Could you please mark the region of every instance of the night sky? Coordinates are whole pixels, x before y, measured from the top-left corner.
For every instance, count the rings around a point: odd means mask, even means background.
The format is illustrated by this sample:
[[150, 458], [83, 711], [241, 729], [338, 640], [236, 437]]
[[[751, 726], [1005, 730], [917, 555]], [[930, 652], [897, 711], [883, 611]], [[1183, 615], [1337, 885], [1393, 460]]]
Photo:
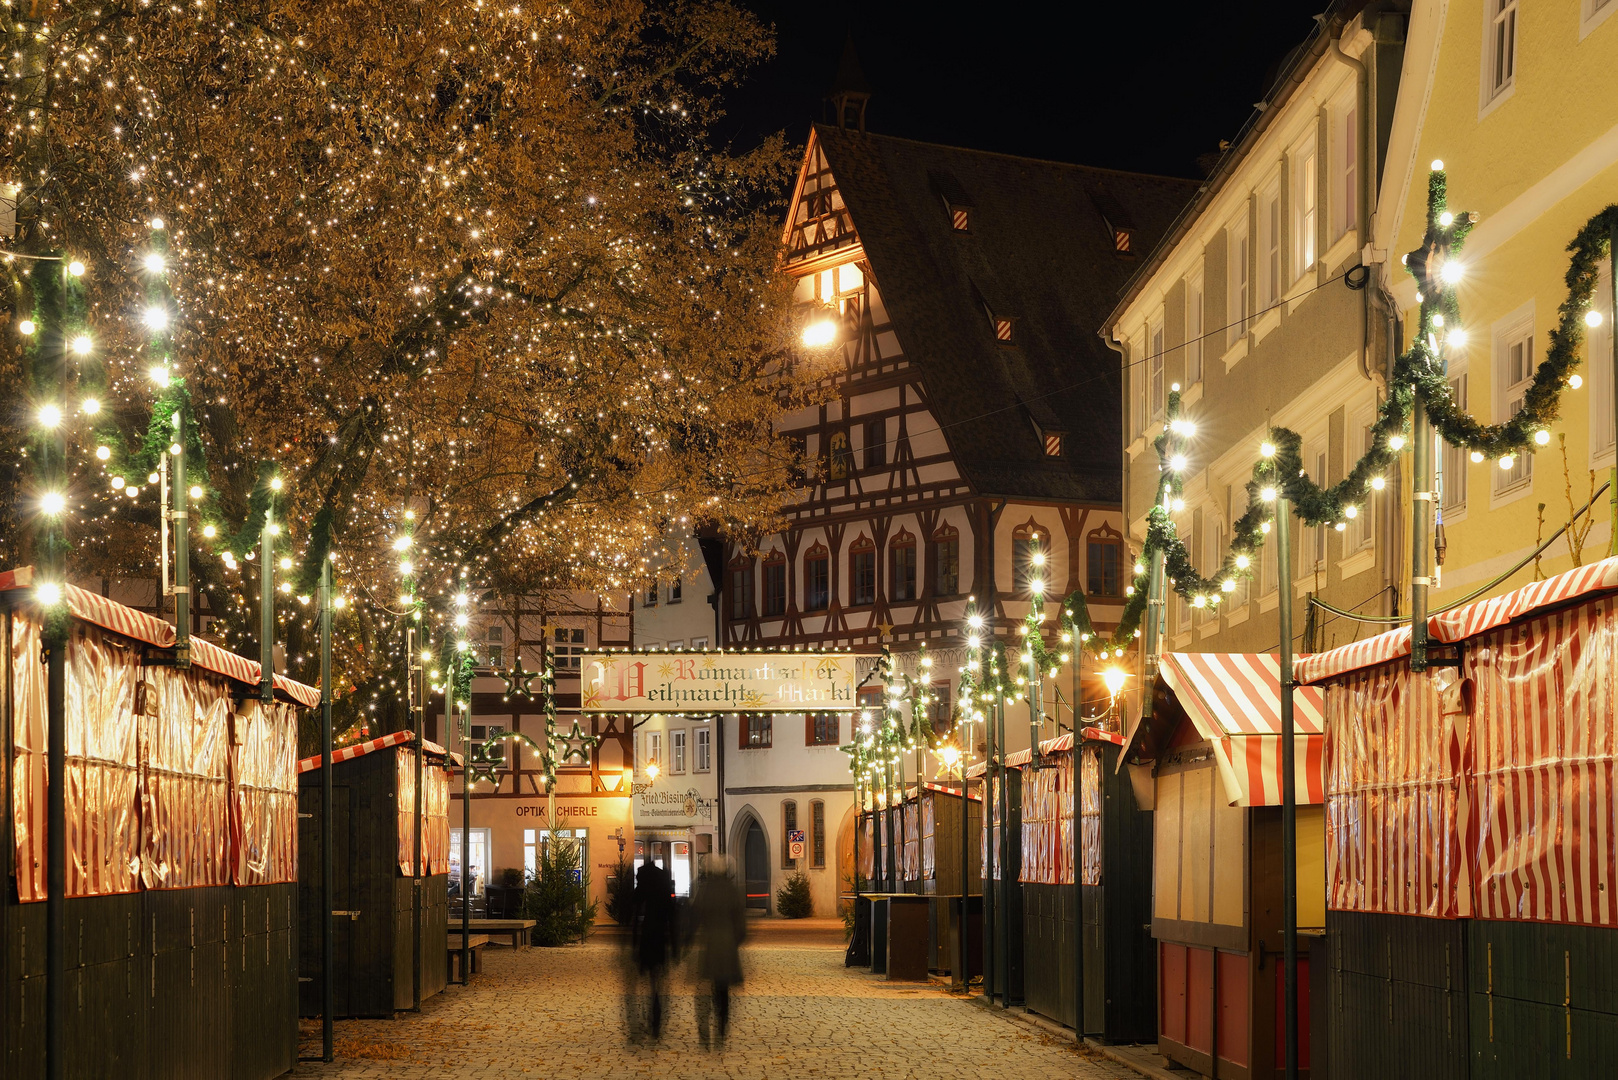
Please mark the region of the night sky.
[[1102, 0], [1031, 3], [1021, 0], [922, 3], [891, 0], [737, 0], [777, 29], [777, 55], [727, 96], [727, 114], [717, 134], [741, 148], [778, 129], [801, 145], [811, 121], [823, 118], [823, 96], [833, 80], [847, 35], [851, 32], [872, 94], [866, 125], [874, 132], [1040, 158], [1189, 177], [1199, 176], [1195, 158], [1237, 134], [1287, 53], [1306, 38], [1326, 0], [1249, 0], [1231, 5]]

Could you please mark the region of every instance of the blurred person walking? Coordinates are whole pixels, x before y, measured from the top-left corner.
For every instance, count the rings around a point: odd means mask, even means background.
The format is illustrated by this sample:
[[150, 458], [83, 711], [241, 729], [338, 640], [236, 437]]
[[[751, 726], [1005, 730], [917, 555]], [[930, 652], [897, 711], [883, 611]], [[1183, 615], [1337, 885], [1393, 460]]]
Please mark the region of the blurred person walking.
[[689, 919], [690, 935], [697, 948], [696, 973], [698, 980], [710, 984], [711, 994], [705, 997], [699, 992], [695, 998], [699, 1039], [704, 1050], [710, 1048], [710, 1031], [716, 1018], [716, 1041], [722, 1049], [728, 1034], [731, 988], [744, 980], [739, 951], [747, 930], [745, 900], [741, 887], [731, 874], [725, 857], [711, 854], [703, 859], [697, 885], [691, 902]]
[[[667, 967], [677, 950], [676, 915], [673, 877], [667, 870], [647, 861], [638, 868], [633, 895], [633, 911], [631, 923], [632, 950], [639, 977], [645, 978], [649, 986], [649, 1007], [645, 1014], [645, 1029], [653, 1040], [660, 1039], [663, 1019], [664, 980]], [[629, 1017], [631, 1039], [641, 1035], [639, 1019], [632, 1011]]]

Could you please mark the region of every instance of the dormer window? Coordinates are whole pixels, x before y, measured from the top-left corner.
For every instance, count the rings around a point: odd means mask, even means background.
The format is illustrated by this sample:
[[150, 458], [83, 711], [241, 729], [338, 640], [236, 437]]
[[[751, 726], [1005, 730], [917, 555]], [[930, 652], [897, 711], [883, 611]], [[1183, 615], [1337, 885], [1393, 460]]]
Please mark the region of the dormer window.
[[1043, 441], [1045, 456], [1054, 458], [1061, 457], [1063, 453], [1063, 435], [1058, 432], [1046, 432]]
[[996, 338], [1001, 344], [1015, 344], [1015, 320], [1010, 318], [997, 318], [992, 319]]
[[971, 212], [969, 207], [950, 205], [948, 208], [950, 215], [953, 230], [968, 233], [971, 229]]
[[1113, 227], [1113, 232], [1115, 251], [1119, 256], [1127, 256], [1132, 254], [1131, 242], [1132, 238], [1132, 230], [1127, 228]]

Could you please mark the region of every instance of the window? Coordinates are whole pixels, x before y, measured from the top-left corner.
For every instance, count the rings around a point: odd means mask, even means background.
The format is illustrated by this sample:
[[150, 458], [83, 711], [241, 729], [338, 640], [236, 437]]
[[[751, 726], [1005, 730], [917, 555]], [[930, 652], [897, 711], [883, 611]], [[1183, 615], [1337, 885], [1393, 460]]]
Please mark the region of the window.
[[950, 707], [950, 690], [948, 684], [940, 681], [931, 683], [926, 689], [930, 700], [928, 708], [929, 719], [935, 738], [941, 739], [950, 733], [954, 726], [954, 717]]
[[705, 637], [694, 637], [691, 641], [691, 649], [699, 651], [706, 650], [709, 646], [709, 640]]
[[1138, 342], [1130, 345], [1130, 357], [1125, 366], [1128, 383], [1132, 391], [1131, 410], [1132, 432], [1137, 437], [1143, 436], [1148, 423], [1148, 379], [1144, 359], [1141, 355], [1142, 344]]
[[581, 658], [584, 652], [585, 632], [583, 628], [557, 628], [553, 630], [552, 651], [554, 670], [576, 672], [580, 669]]
[[820, 799], [811, 802], [811, 865], [816, 868], [824, 868], [826, 864], [825, 805]]
[[1120, 538], [1116, 539], [1092, 536], [1087, 543], [1087, 594], [1094, 597], [1117, 597], [1122, 595], [1123, 546]]
[[1127, 256], [1132, 255], [1132, 229], [1115, 227], [1112, 230], [1116, 255]]
[[1482, 103], [1485, 107], [1503, 98], [1514, 87], [1518, 0], [1487, 0], [1485, 7], [1484, 55], [1482, 89]]
[[731, 565], [731, 619], [738, 620], [749, 618], [753, 612], [754, 571], [752, 561], [743, 557]]
[[866, 422], [864, 426], [864, 465], [867, 470], [881, 468], [886, 464], [886, 422], [882, 419], [875, 419]]
[[1348, 96], [1333, 111], [1333, 154], [1337, 166], [1336, 175], [1332, 235], [1334, 240], [1357, 227], [1359, 171], [1359, 142], [1357, 96]]
[[933, 594], [942, 597], [955, 596], [959, 591], [959, 544], [958, 533], [953, 527], [945, 527], [934, 534], [932, 544]]
[[949, 208], [952, 230], [966, 232], [970, 231], [971, 223], [970, 208], [950, 205]]
[[1015, 344], [1015, 320], [1011, 318], [994, 318], [993, 323], [996, 340], [1003, 344]]
[[647, 772], [647, 767], [655, 763], [662, 770], [666, 764], [662, 757], [662, 731], [646, 731], [644, 741], [645, 757], [641, 765], [640, 771]]
[[1030, 591], [1031, 581], [1044, 579], [1044, 566], [1035, 566], [1035, 556], [1039, 554], [1042, 564], [1049, 551], [1048, 536], [1027, 526], [1022, 526], [1013, 535], [1013, 560], [1014, 590], [1019, 593]]
[[[1375, 535], [1376, 509], [1375, 491], [1368, 492], [1365, 502], [1357, 507], [1355, 517], [1346, 521], [1345, 552], [1360, 552], [1373, 546]], [[1357, 437], [1354, 453], [1356, 461], [1369, 451], [1374, 441], [1373, 429], [1374, 413], [1361, 413], [1354, 424]], [[1446, 457], [1443, 466], [1447, 471], [1449, 465]]]
[[705, 773], [711, 770], [711, 732], [707, 727], [695, 729], [694, 758], [694, 771], [698, 773]]
[[1316, 243], [1317, 157], [1314, 137], [1311, 135], [1303, 144], [1294, 149], [1292, 156], [1292, 184], [1290, 194], [1292, 239], [1292, 279], [1297, 280], [1313, 267], [1316, 259]]
[[1272, 526], [1271, 530], [1263, 535], [1263, 539], [1260, 557], [1260, 571], [1262, 582], [1261, 596], [1267, 597], [1278, 590], [1279, 578], [1276, 540]]
[[492, 644], [502, 643], [504, 640], [504, 627], [500, 625], [492, 625], [487, 628], [486, 636], [489, 643]]
[[890, 598], [895, 601], [914, 601], [917, 596], [916, 549], [914, 537], [902, 531], [890, 546]]
[[1202, 380], [1203, 376], [1204, 290], [1203, 276], [1199, 273], [1187, 279], [1185, 295], [1185, 382], [1188, 387]]
[[[547, 850], [553, 841], [563, 841], [576, 845], [579, 852], [579, 869], [575, 871], [575, 881], [589, 869], [588, 852], [588, 833], [586, 829], [539, 830], [525, 829], [523, 833], [524, 851], [524, 868], [530, 874], [537, 874], [537, 856], [540, 851]], [[474, 858], [476, 855], [476, 838], [474, 829]]]
[[782, 839], [781, 843], [782, 863], [783, 868], [789, 870], [795, 869], [797, 864], [796, 860], [790, 857], [790, 834], [798, 829], [797, 804], [792, 800], [787, 800], [782, 802]]
[[503, 650], [503, 645], [491, 644], [488, 647], [488, 661], [489, 667], [497, 669], [504, 667]]
[[1273, 183], [1262, 194], [1259, 204], [1259, 305], [1264, 308], [1272, 307], [1278, 301], [1281, 285], [1281, 235], [1280, 202], [1278, 184]]
[[670, 751], [669, 772], [677, 774], [682, 774], [686, 772], [687, 764], [687, 744], [688, 734], [686, 730], [675, 730], [670, 733]]
[[1247, 319], [1249, 312], [1249, 261], [1247, 224], [1244, 218], [1227, 228], [1228, 267], [1227, 274], [1227, 343], [1234, 346], [1247, 332]]
[[[1533, 323], [1531, 312], [1526, 319], [1520, 319], [1496, 335], [1498, 378], [1504, 408], [1500, 415], [1503, 420], [1513, 416], [1523, 408], [1525, 394], [1533, 379], [1535, 368]], [[1495, 477], [1494, 491], [1498, 495], [1531, 485], [1533, 459], [1531, 454], [1524, 452], [1516, 455], [1511, 469], [1496, 468], [1492, 470]]]
[[787, 605], [787, 577], [784, 557], [777, 553], [772, 553], [764, 564], [764, 615], [769, 616], [778, 616], [785, 613]]
[[1582, 0], [1580, 34], [1581, 40], [1591, 32], [1618, 8], [1613, 0]]
[[1150, 411], [1149, 417], [1152, 422], [1162, 421], [1165, 409], [1164, 333], [1161, 318], [1149, 330], [1149, 343], [1150, 353], [1147, 359], [1149, 377]]
[[[1238, 571], [1234, 575], [1236, 583], [1235, 589], [1227, 598], [1223, 605], [1232, 612], [1232, 617], [1245, 618], [1245, 612], [1240, 610], [1248, 605], [1251, 594], [1251, 574]], [[1239, 497], [1244, 509], [1246, 496], [1244, 489], [1234, 486], [1226, 489], [1225, 512], [1227, 520], [1233, 520], [1238, 511], [1237, 501]]]
[[816, 713], [806, 716], [806, 744], [812, 746], [835, 746], [840, 744], [840, 713]]
[[[1326, 567], [1328, 538], [1328, 525], [1322, 524], [1311, 529], [1309, 556], [1311, 563], [1309, 568], [1311, 572], [1318, 573]], [[1326, 452], [1322, 449], [1304, 458], [1305, 462], [1312, 462], [1313, 467], [1311, 479], [1319, 486], [1326, 487], [1330, 485]]]
[[684, 641], [675, 639], [677, 640], [670, 640], [667, 645], [667, 649], [670, 651], [682, 651], [684, 648]]
[[[474, 897], [483, 895], [490, 868], [491, 830], [487, 828], [471, 828], [469, 838], [470, 859], [467, 865], [470, 876], [470, 892]], [[462, 872], [462, 829], [451, 829], [450, 844], [450, 870], [449, 879], [456, 891], [460, 888]]]
[[677, 604], [682, 602], [682, 579], [676, 578], [668, 588], [667, 603], [672, 604]]
[[1591, 400], [1590, 434], [1592, 467], [1611, 464], [1615, 437], [1613, 406], [1612, 334], [1613, 330], [1612, 281], [1609, 261], [1603, 260], [1600, 264], [1599, 279], [1593, 308], [1602, 314], [1602, 322], [1598, 327], [1587, 328], [1584, 361], [1585, 376], [1590, 386]]
[[654, 582], [645, 589], [643, 599], [643, 607], [650, 608], [657, 606], [659, 598], [659, 589], [657, 584]]
[[877, 584], [876, 552], [871, 541], [863, 537], [851, 546], [849, 560], [852, 607], [875, 604]]
[[810, 549], [805, 562], [805, 610], [814, 612], [825, 611], [829, 606], [830, 593], [829, 574], [829, 554], [823, 545], [817, 543]]
[[1061, 457], [1063, 453], [1063, 434], [1059, 432], [1043, 432], [1043, 442], [1045, 457]]
[[769, 714], [746, 714], [740, 727], [740, 749], [748, 749], [769, 748], [772, 744], [773, 731], [772, 718]]
[[842, 429], [831, 431], [827, 439], [828, 457], [826, 475], [832, 481], [845, 481], [853, 470], [853, 459], [848, 432]]
[[[1214, 520], [1212, 508], [1202, 511], [1204, 547], [1203, 572], [1211, 578], [1217, 575], [1222, 564], [1225, 552], [1225, 539], [1221, 525]], [[1219, 618], [1219, 605], [1210, 603], [1198, 612], [1198, 622], [1202, 624], [1217, 623]], [[1227, 597], [1222, 591], [1215, 591], [1221, 606]]]

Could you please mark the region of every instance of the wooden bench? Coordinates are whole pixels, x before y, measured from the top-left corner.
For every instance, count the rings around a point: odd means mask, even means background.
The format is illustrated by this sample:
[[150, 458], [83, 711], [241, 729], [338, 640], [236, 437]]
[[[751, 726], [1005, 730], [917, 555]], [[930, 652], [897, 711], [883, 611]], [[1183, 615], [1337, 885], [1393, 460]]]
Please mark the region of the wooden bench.
[[[514, 948], [529, 945], [529, 932], [536, 924], [536, 920], [516, 918], [509, 919], [473, 918], [470, 922], [470, 928], [474, 933], [504, 937], [509, 936], [511, 946]], [[456, 925], [452, 919], [451, 925]]]
[[[462, 935], [458, 932], [449, 932], [447, 937], [449, 968], [449, 978], [452, 983], [465, 981], [466, 974], [460, 970], [462, 954]], [[488, 935], [473, 933], [466, 938], [466, 945], [470, 954], [470, 973], [479, 973], [481, 969], [481, 951], [489, 943]]]

